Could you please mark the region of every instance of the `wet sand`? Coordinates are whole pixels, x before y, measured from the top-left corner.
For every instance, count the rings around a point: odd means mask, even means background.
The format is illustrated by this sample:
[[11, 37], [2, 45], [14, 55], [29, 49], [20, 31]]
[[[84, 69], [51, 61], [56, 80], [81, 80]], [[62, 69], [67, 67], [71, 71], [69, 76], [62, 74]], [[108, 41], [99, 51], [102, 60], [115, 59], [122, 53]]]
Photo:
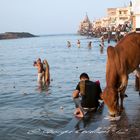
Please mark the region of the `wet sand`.
[[59, 134], [55, 137], [55, 140], [87, 140], [91, 139], [98, 140], [139, 140], [140, 138], [140, 97], [138, 93], [139, 92], [134, 91], [134, 77], [132, 74], [126, 91], [126, 93], [128, 96], [128, 98], [125, 98], [124, 105], [125, 108], [120, 118], [116, 118], [113, 120], [110, 119], [108, 115], [108, 111], [106, 106], [104, 104], [104, 107], [99, 111], [91, 115], [90, 115], [84, 119], [80, 119], [76, 118], [73, 115], [73, 119], [67, 124], [65, 128], [63, 128]]

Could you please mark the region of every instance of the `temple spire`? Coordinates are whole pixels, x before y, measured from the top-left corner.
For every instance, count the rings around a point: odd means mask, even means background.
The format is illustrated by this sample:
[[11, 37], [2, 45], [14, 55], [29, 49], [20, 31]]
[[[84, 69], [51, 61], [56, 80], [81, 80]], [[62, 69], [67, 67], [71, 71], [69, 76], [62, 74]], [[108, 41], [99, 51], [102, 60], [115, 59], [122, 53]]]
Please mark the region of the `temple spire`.
[[86, 14], [84, 21], [86, 22], [90, 22], [89, 17], [88, 19], [87, 11]]

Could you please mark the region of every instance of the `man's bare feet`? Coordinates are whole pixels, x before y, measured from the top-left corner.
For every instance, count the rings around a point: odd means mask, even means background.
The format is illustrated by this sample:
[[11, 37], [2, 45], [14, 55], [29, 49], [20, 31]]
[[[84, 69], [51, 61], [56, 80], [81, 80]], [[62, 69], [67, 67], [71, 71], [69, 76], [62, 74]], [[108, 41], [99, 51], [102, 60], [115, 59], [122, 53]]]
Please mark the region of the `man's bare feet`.
[[74, 115], [77, 117], [83, 118], [84, 116], [83, 112], [79, 109], [81, 108], [76, 108], [76, 112], [75, 110]]

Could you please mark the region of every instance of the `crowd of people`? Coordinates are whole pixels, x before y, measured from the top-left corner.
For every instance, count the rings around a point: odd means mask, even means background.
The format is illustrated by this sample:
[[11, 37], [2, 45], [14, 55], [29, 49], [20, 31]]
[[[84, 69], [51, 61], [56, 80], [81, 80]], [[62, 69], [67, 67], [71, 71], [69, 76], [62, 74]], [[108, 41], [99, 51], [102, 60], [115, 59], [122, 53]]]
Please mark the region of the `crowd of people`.
[[112, 31], [110, 32], [115, 32], [119, 30], [121, 32], [130, 32], [132, 29], [132, 27], [130, 23], [126, 23], [124, 24], [119, 24], [118, 26], [106, 27], [98, 27], [93, 29], [93, 32], [98, 35], [100, 36], [105, 32]]
[[[98, 45], [104, 47], [104, 36], [101, 36], [100, 41], [101, 43]], [[87, 46], [90, 50], [92, 47], [92, 43], [94, 42], [90, 41], [89, 41]], [[81, 43], [79, 39], [77, 42], [77, 47], [80, 48], [81, 47]], [[67, 41], [67, 47], [70, 48], [72, 46], [70, 41]]]
[[[119, 41], [121, 41], [119, 40], [132, 30], [131, 25], [129, 24], [122, 24], [124, 25], [119, 25], [116, 27], [112, 26], [111, 28], [107, 27], [109, 28], [99, 27], [101, 28], [96, 28], [94, 29], [95, 37], [98, 37], [100, 39], [100, 43], [99, 45], [102, 51], [104, 46], [104, 42], [106, 39], [109, 45], [111, 40], [118, 42]], [[77, 40], [77, 47], [79, 48], [81, 47], [81, 43], [80, 40]], [[88, 43], [88, 47], [89, 49], [92, 48], [92, 41], [89, 41]], [[67, 46], [68, 48], [72, 46], [70, 41], [67, 41]]]
[[110, 40], [115, 40], [117, 42], [126, 34], [130, 32], [132, 29], [132, 27], [130, 23], [127, 23], [123, 24], [119, 24], [118, 26], [106, 27], [108, 28], [104, 27], [98, 27], [93, 29], [93, 36], [96, 37], [102, 37], [100, 36], [104, 35], [104, 38], [107, 39], [108, 39], [108, 43], [110, 43]]

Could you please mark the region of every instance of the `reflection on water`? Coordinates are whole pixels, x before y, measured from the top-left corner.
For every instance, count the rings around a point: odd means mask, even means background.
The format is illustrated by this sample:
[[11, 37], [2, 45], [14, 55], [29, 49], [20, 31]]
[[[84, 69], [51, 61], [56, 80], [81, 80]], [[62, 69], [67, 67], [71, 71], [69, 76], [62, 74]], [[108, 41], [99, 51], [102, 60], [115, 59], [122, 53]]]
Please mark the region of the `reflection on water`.
[[[107, 42], [105, 45], [103, 53], [100, 53], [99, 40], [97, 39], [90, 39], [92, 42], [92, 49], [88, 49], [87, 47], [89, 40], [84, 37], [73, 35], [67, 35], [63, 36], [47, 36], [35, 38], [22, 39], [10, 40], [1, 40], [0, 43], [0, 115], [0, 139], [5, 140], [13, 139], [14, 140], [37, 139], [41, 140], [52, 139], [57, 135], [60, 135], [55, 133], [62, 130], [70, 121], [73, 117], [74, 105], [71, 95], [77, 84], [79, 80], [79, 75], [83, 72], [87, 72], [91, 78], [91, 80], [100, 80], [102, 89], [105, 85], [105, 70], [106, 54]], [[32, 65], [34, 60], [40, 57], [43, 61], [43, 59], [47, 59], [50, 65], [51, 83], [48, 88], [44, 88], [40, 91], [38, 91], [37, 82], [37, 71]], [[97, 120], [97, 117], [87, 120], [85, 124], [81, 123], [79, 125], [84, 125], [84, 127], [89, 129], [94, 128], [91, 122], [96, 122], [93, 124], [98, 124], [101, 118], [103, 119], [107, 114], [106, 108]], [[78, 49], [76, 43], [79, 38], [82, 46]], [[104, 126], [96, 125], [96, 133]], [[71, 47], [67, 49], [67, 40], [71, 41]], [[128, 120], [129, 123], [132, 124], [129, 119]], [[46, 133], [50, 131], [53, 133]], [[112, 125], [112, 123], [109, 127], [109, 129]], [[137, 125], [133, 126], [137, 128]], [[116, 126], [114, 123], [113, 127]], [[138, 116], [139, 114], [135, 115]], [[103, 127], [105, 128], [108, 126]]]

